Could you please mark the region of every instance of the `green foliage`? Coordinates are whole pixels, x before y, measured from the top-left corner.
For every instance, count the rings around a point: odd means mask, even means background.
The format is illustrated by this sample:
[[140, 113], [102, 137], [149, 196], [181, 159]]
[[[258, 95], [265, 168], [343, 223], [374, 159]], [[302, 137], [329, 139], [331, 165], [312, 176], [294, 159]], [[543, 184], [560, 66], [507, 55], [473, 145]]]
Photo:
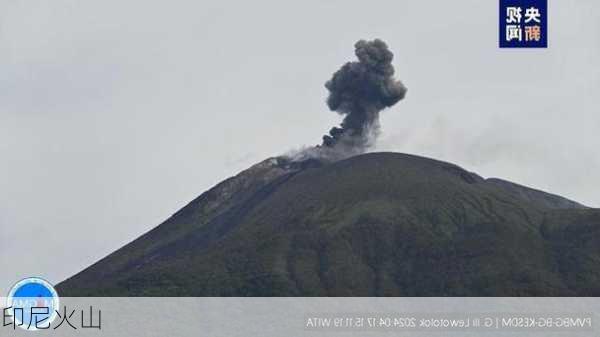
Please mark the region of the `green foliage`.
[[161, 225], [57, 287], [62, 296], [220, 296], [547, 296], [600, 295], [600, 210], [588, 209], [562, 198], [498, 180], [489, 181], [451, 164], [414, 156], [390, 153], [373, 153], [318, 167], [297, 170], [281, 168], [271, 159], [221, 183], [189, 204]]

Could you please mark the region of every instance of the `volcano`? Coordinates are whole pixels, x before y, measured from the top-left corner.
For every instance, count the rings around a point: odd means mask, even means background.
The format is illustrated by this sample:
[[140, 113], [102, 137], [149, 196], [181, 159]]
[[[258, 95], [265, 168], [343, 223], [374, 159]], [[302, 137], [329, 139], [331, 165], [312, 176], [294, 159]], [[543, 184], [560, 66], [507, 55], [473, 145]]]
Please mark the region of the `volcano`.
[[191, 202], [157, 227], [57, 286], [61, 296], [600, 296], [600, 209], [592, 209], [564, 198], [499, 179], [487, 179], [449, 163], [401, 153], [368, 153], [333, 162], [313, 158], [298, 162], [282, 157], [270, 158], [220, 183]]

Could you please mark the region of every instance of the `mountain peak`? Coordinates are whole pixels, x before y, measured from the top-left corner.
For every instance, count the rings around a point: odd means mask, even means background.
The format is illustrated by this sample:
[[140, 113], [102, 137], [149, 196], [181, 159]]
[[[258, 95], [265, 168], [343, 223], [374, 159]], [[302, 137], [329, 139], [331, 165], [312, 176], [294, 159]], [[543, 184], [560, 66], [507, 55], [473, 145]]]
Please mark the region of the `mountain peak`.
[[[285, 157], [269, 158], [220, 183], [194, 200], [157, 227], [78, 274], [60, 284], [57, 289], [65, 296], [91, 295], [96, 296], [354, 296], [533, 295], [569, 295], [600, 294], [597, 272], [600, 268], [599, 236], [600, 232], [600, 211], [586, 208], [570, 200], [498, 179], [485, 179], [456, 165], [414, 155], [381, 152], [360, 155], [334, 162], [312, 159], [297, 162]], [[582, 240], [591, 243], [580, 247]]]

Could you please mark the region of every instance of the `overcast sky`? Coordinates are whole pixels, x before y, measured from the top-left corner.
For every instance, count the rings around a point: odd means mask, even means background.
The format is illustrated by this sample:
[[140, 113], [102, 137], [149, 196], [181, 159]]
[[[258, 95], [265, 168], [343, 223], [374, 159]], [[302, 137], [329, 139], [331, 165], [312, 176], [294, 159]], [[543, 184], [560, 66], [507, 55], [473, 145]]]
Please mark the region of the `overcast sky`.
[[600, 206], [600, 113], [600, 3], [596, 0], [549, 0], [549, 48], [544, 50], [502, 50], [498, 48], [498, 0], [448, 1], [236, 1], [69, 1], [0, 0], [0, 240], [0, 294], [22, 277], [41, 276], [56, 284], [154, 227], [209, 187], [262, 159], [320, 141], [321, 136], [341, 119], [326, 108], [324, 83], [339, 66], [353, 58], [353, 43], [360, 38], [383, 38], [395, 54], [394, 64], [399, 78], [408, 86], [407, 98], [383, 113], [380, 149], [411, 153], [450, 161], [486, 177], [499, 177], [562, 195], [592, 206]]

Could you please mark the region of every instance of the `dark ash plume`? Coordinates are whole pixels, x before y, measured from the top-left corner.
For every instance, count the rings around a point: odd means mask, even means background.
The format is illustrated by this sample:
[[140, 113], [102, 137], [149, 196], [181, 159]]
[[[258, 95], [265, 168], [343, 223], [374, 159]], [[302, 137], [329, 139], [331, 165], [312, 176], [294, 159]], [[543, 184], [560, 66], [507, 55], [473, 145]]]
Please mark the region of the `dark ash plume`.
[[355, 45], [355, 51], [358, 61], [348, 62], [339, 69], [325, 85], [329, 92], [327, 102], [329, 109], [345, 116], [341, 125], [330, 130], [329, 135], [325, 135], [320, 150], [327, 152], [331, 151], [346, 153], [350, 155], [364, 152], [368, 147], [372, 145], [372, 141], [378, 133], [379, 123], [379, 112], [385, 108], [392, 106], [405, 97], [407, 89], [401, 82], [394, 79], [394, 69], [392, 65], [393, 54], [382, 40], [376, 39], [372, 41], [359, 40]]

